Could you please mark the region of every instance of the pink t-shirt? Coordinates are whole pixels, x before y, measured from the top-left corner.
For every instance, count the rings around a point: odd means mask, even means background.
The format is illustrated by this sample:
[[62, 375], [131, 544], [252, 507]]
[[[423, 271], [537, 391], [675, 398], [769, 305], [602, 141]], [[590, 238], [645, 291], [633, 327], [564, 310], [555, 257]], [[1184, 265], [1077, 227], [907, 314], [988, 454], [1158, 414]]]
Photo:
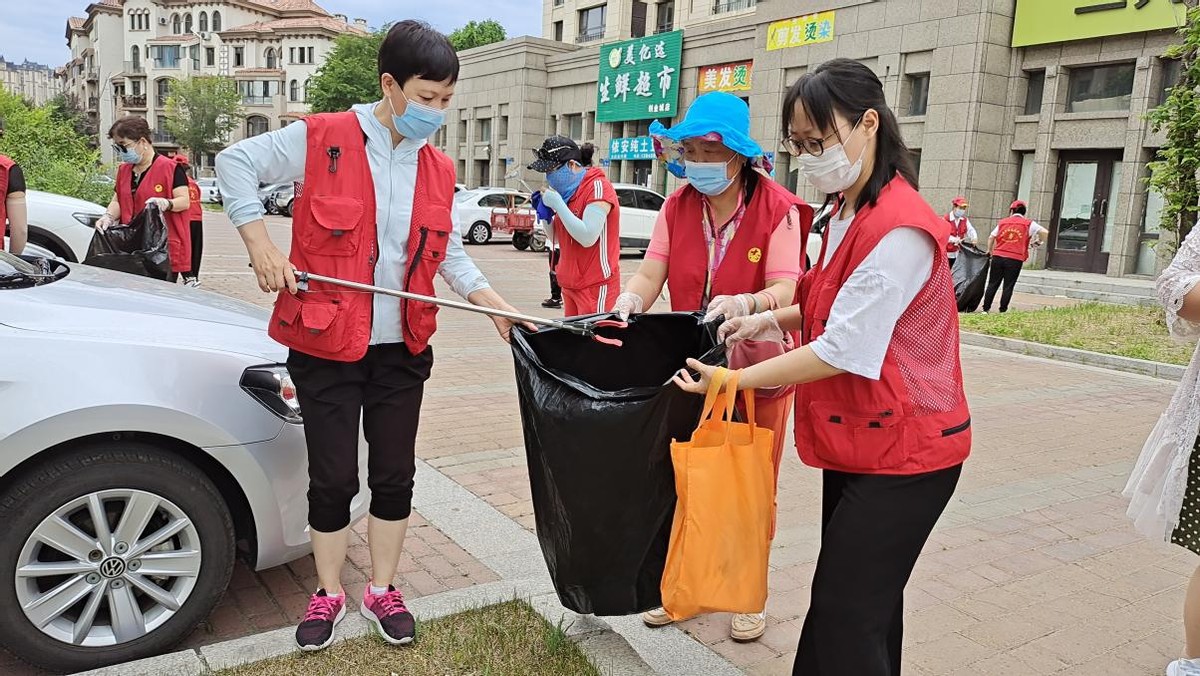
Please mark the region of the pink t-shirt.
[[[802, 237], [798, 208], [793, 208], [774, 228], [766, 250], [766, 263], [764, 279], [768, 282], [780, 280], [798, 281], [801, 275], [803, 258], [801, 253]], [[651, 240], [645, 258], [669, 264], [670, 250], [669, 232], [665, 212], [660, 210], [653, 230]], [[695, 237], [704, 237], [703, 223], [697, 222], [695, 226]]]

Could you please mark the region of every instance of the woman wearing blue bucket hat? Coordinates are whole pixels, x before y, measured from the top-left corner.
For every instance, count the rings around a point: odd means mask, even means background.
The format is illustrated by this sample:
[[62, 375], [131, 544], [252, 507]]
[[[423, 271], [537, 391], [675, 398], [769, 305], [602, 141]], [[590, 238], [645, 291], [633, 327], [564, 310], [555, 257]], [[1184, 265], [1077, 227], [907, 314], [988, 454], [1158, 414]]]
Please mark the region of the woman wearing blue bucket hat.
[[[793, 304], [803, 264], [804, 243], [812, 220], [811, 207], [769, 177], [770, 161], [749, 134], [749, 108], [743, 100], [726, 93], [709, 93], [698, 98], [688, 110], [683, 121], [669, 130], [656, 120], [650, 128], [659, 155], [671, 172], [689, 182], [670, 196], [659, 213], [645, 260], [617, 299], [614, 310], [624, 318], [651, 305], [668, 283], [673, 311], [705, 311], [709, 320], [744, 316]], [[756, 423], [775, 432], [774, 465], [777, 476], [793, 395], [790, 387], [756, 392]], [[775, 338], [742, 344], [730, 352], [731, 363], [745, 365], [787, 351], [795, 339], [782, 333]], [[733, 616], [730, 636], [737, 641], [757, 640], [767, 628], [764, 612]], [[643, 622], [653, 627], [672, 623], [666, 611], [659, 609], [644, 613]]]

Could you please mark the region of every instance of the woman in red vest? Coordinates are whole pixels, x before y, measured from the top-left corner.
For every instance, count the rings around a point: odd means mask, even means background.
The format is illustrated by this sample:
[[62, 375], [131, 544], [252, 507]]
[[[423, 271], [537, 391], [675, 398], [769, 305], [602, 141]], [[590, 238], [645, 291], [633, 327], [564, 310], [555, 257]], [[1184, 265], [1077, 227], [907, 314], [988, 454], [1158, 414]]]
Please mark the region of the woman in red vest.
[[[770, 170], [760, 146], [749, 137], [749, 108], [741, 99], [726, 93], [710, 93], [697, 98], [681, 123], [668, 130], [655, 121], [650, 130], [670, 170], [684, 174], [690, 183], [670, 196], [659, 213], [645, 259], [614, 306], [624, 318], [653, 304], [666, 283], [669, 287], [673, 311], [706, 311], [710, 321], [720, 316], [731, 317], [792, 305], [801, 272], [805, 238], [812, 220], [812, 210], [796, 196], [770, 179], [764, 170]], [[790, 387], [760, 392], [756, 400], [756, 422], [776, 433], [775, 466], [777, 476], [792, 399]], [[742, 642], [758, 639], [766, 629], [765, 613], [735, 614], [731, 624], [731, 637]], [[745, 345], [732, 351], [731, 360], [752, 361], [764, 352], [782, 353], [792, 343], [782, 335], [749, 351]], [[652, 627], [672, 622], [662, 609], [643, 614], [643, 621]]]
[[[415, 622], [394, 582], [411, 512], [416, 440], [424, 384], [435, 360], [429, 343], [436, 329], [437, 305], [357, 292], [315, 282], [298, 292], [295, 270], [433, 296], [436, 275], [476, 306], [514, 311], [492, 288], [465, 251], [457, 224], [454, 162], [426, 141], [441, 128], [458, 80], [459, 60], [447, 37], [422, 22], [402, 21], [392, 26], [382, 42], [377, 63], [383, 99], [339, 113], [316, 114], [278, 130], [239, 142], [217, 156], [217, 173], [227, 212], [247, 247], [261, 290], [279, 292], [269, 327], [270, 336], [290, 348], [287, 365], [303, 414], [309, 465], [308, 509], [318, 586], [294, 635], [299, 649], [312, 651], [329, 647], [347, 606], [340, 575], [347, 556], [352, 501], [360, 489], [358, 468], [360, 428], [369, 446], [368, 477], [370, 496], [368, 535], [372, 576], [363, 593], [359, 611], [392, 645], [410, 644], [416, 636]], [[271, 242], [257, 195], [258, 184], [304, 181], [294, 205], [290, 259]], [[507, 340], [513, 323], [494, 317], [495, 328]]]
[[[190, 202], [187, 218], [189, 224], [190, 246], [191, 250], [189, 270], [183, 274], [183, 281], [185, 285], [192, 287], [200, 287], [199, 273], [202, 256], [203, 240], [203, 211], [201, 190], [191, 174], [186, 174], [187, 180]], [[184, 169], [185, 175], [190, 169], [189, 159], [185, 154], [179, 153], [174, 156], [174, 160]]]
[[978, 236], [974, 227], [967, 217], [969, 206], [967, 198], [961, 195], [953, 198], [951, 211], [944, 217], [950, 225], [950, 235], [946, 244], [946, 252], [949, 264], [952, 269], [962, 243], [976, 244]]
[[113, 149], [121, 164], [118, 169], [114, 195], [105, 215], [98, 220], [96, 227], [103, 231], [115, 223], [128, 224], [149, 205], [153, 204], [162, 211], [168, 230], [168, 249], [173, 281], [178, 274], [188, 271], [191, 265], [191, 239], [187, 218], [191, 203], [185, 170], [177, 162], [156, 152], [151, 142], [149, 125], [143, 117], [125, 116], [114, 123], [109, 131], [109, 137], [113, 142]]
[[[879, 79], [868, 67], [849, 59], [835, 59], [802, 76], [788, 91], [782, 130], [803, 174], [819, 191], [838, 196], [838, 212], [828, 227], [820, 258], [801, 280], [799, 305], [731, 320], [720, 328], [728, 342], [775, 337], [789, 330], [801, 330], [803, 346], [784, 355], [741, 370], [740, 388], [797, 385], [796, 443], [803, 462], [823, 470], [822, 541], [794, 668], [794, 674], [876, 676], [900, 674], [904, 589], [920, 552], [953, 492], [971, 445], [970, 417], [962, 383], [956, 303], [942, 252], [949, 225], [917, 194], [915, 172]], [[681, 372], [676, 381], [688, 391], [705, 392], [716, 370], [689, 360], [700, 379]]]
[[620, 289], [619, 258], [620, 254], [619, 231], [620, 210], [615, 190], [603, 170], [592, 166], [593, 146], [587, 143], [581, 148], [570, 138], [555, 135], [547, 138], [535, 152], [537, 159], [527, 168], [545, 174], [550, 189], [534, 197], [536, 207], [539, 200], [556, 213], [551, 225], [554, 241], [554, 279], [561, 288], [565, 315], [572, 316], [609, 312]]
[[1049, 232], [1038, 223], [1026, 217], [1027, 205], [1023, 200], [1016, 200], [1010, 206], [1010, 215], [1000, 221], [989, 235], [988, 250], [992, 257], [982, 309], [983, 314], [989, 314], [997, 290], [1003, 285], [999, 308], [1000, 313], [1007, 312], [1015, 286], [1025, 262], [1028, 258], [1030, 247], [1039, 247], [1044, 243]]
[[[26, 194], [26, 183], [21, 166], [7, 156], [0, 154], [0, 251], [5, 249], [5, 237], [9, 238], [8, 249], [9, 253], [19, 255], [24, 251], [28, 237], [28, 228]], [[0, 139], [4, 134], [4, 118], [0, 116]]]

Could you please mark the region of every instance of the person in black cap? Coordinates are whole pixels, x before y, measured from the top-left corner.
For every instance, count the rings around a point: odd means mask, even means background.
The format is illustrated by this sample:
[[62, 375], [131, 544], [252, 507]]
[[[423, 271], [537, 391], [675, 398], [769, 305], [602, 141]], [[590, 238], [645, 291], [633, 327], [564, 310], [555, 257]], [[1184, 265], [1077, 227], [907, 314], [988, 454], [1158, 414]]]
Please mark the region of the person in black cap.
[[534, 196], [537, 201], [553, 210], [551, 234], [555, 243], [561, 250], [554, 267], [554, 274], [562, 291], [565, 315], [572, 316], [609, 312], [620, 290], [619, 254], [619, 206], [615, 190], [603, 170], [591, 165], [595, 148], [590, 143], [581, 147], [571, 139], [558, 135], [547, 138], [535, 152], [536, 159], [527, 168], [545, 174], [549, 189]]

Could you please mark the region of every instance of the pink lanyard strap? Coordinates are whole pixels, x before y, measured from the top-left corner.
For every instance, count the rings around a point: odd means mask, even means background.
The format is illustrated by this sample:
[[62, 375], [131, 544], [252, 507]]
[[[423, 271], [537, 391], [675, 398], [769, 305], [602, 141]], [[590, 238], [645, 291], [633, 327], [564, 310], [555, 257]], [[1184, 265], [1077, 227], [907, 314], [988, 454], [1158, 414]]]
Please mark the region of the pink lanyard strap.
[[732, 239], [744, 216], [746, 210], [743, 191], [739, 189], [738, 200], [739, 206], [730, 221], [718, 232], [712, 224], [712, 218], [707, 200], [704, 200], [702, 210], [702, 222], [707, 251], [707, 270], [704, 294], [702, 301], [702, 305], [705, 309], [711, 298], [712, 281]]

